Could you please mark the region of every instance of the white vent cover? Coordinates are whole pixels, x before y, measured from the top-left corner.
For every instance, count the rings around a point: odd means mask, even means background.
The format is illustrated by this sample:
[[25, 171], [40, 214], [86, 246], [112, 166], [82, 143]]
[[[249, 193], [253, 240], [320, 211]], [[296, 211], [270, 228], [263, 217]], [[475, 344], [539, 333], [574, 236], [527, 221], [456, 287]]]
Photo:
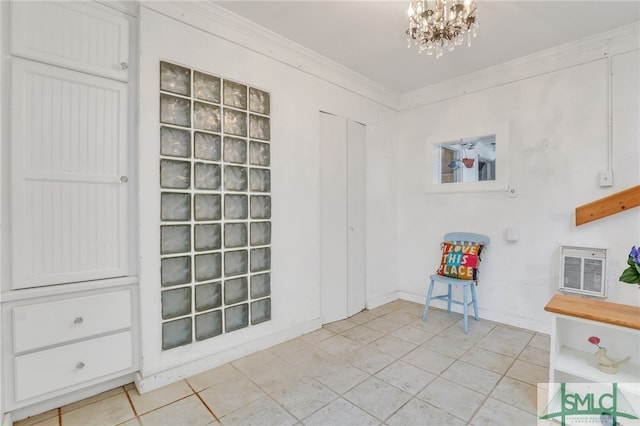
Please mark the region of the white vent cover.
[[606, 291], [607, 289], [605, 281], [606, 261], [606, 249], [566, 246], [562, 246], [561, 264], [560, 287], [561, 291], [601, 297], [606, 297]]

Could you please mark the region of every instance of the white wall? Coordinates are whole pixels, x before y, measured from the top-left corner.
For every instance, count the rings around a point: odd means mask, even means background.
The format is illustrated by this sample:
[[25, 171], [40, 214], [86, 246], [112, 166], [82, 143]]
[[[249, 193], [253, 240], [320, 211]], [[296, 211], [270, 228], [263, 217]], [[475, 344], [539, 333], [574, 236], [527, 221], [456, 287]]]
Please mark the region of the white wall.
[[[3, 154], [5, 149], [0, 149], [0, 194], [7, 194], [6, 189], [7, 183], [1, 178], [4, 174], [6, 160]], [[0, 138], [3, 141], [7, 140], [5, 132], [8, 126], [4, 126], [5, 120], [5, 102], [0, 102], [0, 123], [3, 123]], [[5, 250], [4, 243], [0, 243], [0, 280], [4, 280], [5, 274], [4, 270], [6, 266], [6, 256], [2, 256]], [[0, 3], [0, 26], [5, 28], [8, 22], [6, 10], [7, 5]], [[0, 424], [4, 424], [5, 411], [3, 407], [4, 396], [2, 387], [0, 390]], [[5, 232], [2, 219], [6, 217], [5, 211], [0, 211], [0, 242], [5, 242], [4, 233]], [[3, 89], [5, 85], [3, 79], [4, 71], [4, 67], [0, 65], [0, 99], [5, 99]], [[3, 31], [0, 31], [0, 52], [5, 52], [7, 41]], [[2, 372], [4, 364], [3, 356], [2, 339], [0, 339], [0, 373]], [[0, 315], [0, 330], [3, 330], [2, 315]], [[2, 374], [0, 374], [0, 382], [4, 383]], [[1, 209], [5, 209], [5, 204], [3, 201]], [[0, 302], [2, 301], [2, 297], [0, 293]]]
[[[609, 301], [640, 305], [640, 293], [636, 287], [618, 283], [618, 277], [624, 268], [630, 246], [640, 244], [640, 209], [634, 209], [581, 226], [575, 227], [575, 208], [592, 201], [636, 185], [640, 182], [639, 81], [639, 55], [637, 46], [630, 52], [617, 54], [613, 59], [613, 157], [614, 187], [601, 189], [598, 184], [598, 172], [607, 169], [607, 60], [601, 59], [549, 70], [515, 80], [508, 65], [496, 68], [483, 86], [483, 75], [475, 76], [477, 89], [463, 96], [455, 86], [420, 91], [405, 95], [404, 105], [423, 105], [401, 112], [399, 120], [399, 210], [398, 279], [400, 290], [409, 299], [423, 301], [429, 275], [436, 270], [439, 259], [439, 244], [444, 233], [450, 231], [469, 231], [488, 234], [493, 240], [483, 260], [478, 294], [480, 317], [544, 332], [550, 332], [550, 317], [543, 309], [558, 287], [561, 244], [609, 248]], [[508, 122], [509, 180], [518, 197], [510, 198], [506, 192], [455, 194], [425, 194], [425, 141], [429, 136], [456, 130], [460, 137], [475, 136], [466, 132], [483, 123]], [[519, 242], [507, 242], [504, 234], [507, 227], [516, 228], [520, 234]], [[561, 48], [555, 53], [548, 54], [545, 63], [561, 63]], [[425, 94], [437, 95], [441, 101], [432, 101]]]
[[[560, 244], [609, 247], [609, 300], [640, 305], [637, 288], [616, 283], [630, 248], [640, 240], [640, 210], [630, 211], [580, 227], [574, 225], [574, 207], [638, 184], [640, 151], [638, 144], [638, 46], [615, 55], [613, 166], [616, 184], [611, 188], [598, 188], [597, 173], [607, 167], [607, 61], [579, 54], [567, 65], [563, 48], [545, 55], [539, 72], [532, 72], [526, 61], [519, 64], [525, 75], [503, 66], [467, 78], [480, 88], [459, 93], [460, 87], [448, 83], [406, 94], [398, 102], [370, 84], [360, 84], [346, 71], [344, 80], [335, 65], [291, 53], [284, 42], [259, 39], [214, 7], [151, 2], [143, 5], [140, 15], [140, 125], [141, 278], [142, 367], [138, 383], [142, 392], [288, 339], [320, 326], [319, 245], [319, 111], [330, 112], [366, 124], [367, 228], [367, 307], [374, 307], [400, 297], [423, 302], [428, 274], [435, 270], [442, 233], [455, 229], [487, 233], [493, 240], [485, 259], [478, 293], [481, 317], [548, 333], [550, 321], [543, 308], [558, 287]], [[158, 151], [158, 61], [167, 60], [263, 88], [272, 95], [272, 195], [273, 199], [272, 322], [162, 353], [160, 330], [158, 231], [159, 224]], [[458, 130], [463, 138], [466, 130], [488, 122], [508, 122], [510, 182], [518, 197], [507, 197], [507, 192], [425, 195], [425, 141], [429, 136]], [[520, 241], [509, 244], [503, 235], [506, 227], [519, 229]]]
[[[395, 290], [394, 267], [385, 268], [385, 264], [393, 264], [395, 248], [394, 226], [396, 222], [394, 204], [390, 199], [394, 191], [392, 162], [396, 113], [377, 103], [269, 56], [269, 50], [257, 51], [243, 47], [216, 34], [222, 27], [201, 23], [191, 9], [176, 10], [177, 4], [150, 3], [140, 9], [140, 177], [140, 276], [142, 340], [142, 365], [138, 385], [145, 391], [320, 327], [319, 246], [319, 110], [342, 115], [366, 125], [367, 178], [367, 230], [373, 234], [367, 242], [367, 273], [372, 277], [367, 289], [368, 300], [382, 300]], [[259, 87], [271, 93], [272, 247], [272, 320], [266, 323], [167, 351], [161, 351], [159, 228], [159, 177], [158, 69], [160, 59], [173, 62]], [[166, 17], [156, 9], [197, 25], [205, 25], [204, 31]]]
[[373, 308], [398, 298], [398, 238], [397, 229], [399, 204], [397, 188], [398, 186], [397, 113], [381, 109], [380, 122], [391, 122], [392, 126], [377, 127], [375, 132], [367, 127], [366, 144], [366, 207], [367, 211], [366, 220], [366, 262], [367, 308]]

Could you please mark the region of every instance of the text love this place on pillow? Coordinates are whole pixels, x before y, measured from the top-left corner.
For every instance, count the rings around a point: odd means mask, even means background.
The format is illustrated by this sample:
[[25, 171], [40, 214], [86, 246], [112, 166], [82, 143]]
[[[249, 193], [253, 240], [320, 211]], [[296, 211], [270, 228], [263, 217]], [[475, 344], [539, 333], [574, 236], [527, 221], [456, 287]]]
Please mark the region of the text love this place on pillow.
[[461, 245], [444, 242], [442, 245], [442, 256], [440, 266], [437, 272], [438, 275], [466, 280], [475, 280], [477, 275], [477, 270], [480, 260], [480, 253], [483, 247], [481, 244], [469, 245]]

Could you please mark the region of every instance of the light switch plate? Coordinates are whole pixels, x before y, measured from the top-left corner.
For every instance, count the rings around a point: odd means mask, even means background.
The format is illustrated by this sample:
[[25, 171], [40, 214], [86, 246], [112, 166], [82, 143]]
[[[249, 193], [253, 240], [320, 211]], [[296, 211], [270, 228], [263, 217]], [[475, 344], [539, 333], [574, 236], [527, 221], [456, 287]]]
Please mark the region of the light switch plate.
[[599, 172], [599, 181], [600, 187], [609, 187], [613, 186], [613, 174], [611, 170], [604, 170]]

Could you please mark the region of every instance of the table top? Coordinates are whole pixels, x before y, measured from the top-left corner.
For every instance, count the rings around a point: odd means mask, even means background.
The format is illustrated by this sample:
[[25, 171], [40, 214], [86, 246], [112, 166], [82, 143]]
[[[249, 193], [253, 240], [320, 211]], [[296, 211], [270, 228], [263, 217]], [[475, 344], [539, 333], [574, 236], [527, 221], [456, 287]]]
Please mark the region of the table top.
[[545, 311], [601, 322], [634, 329], [640, 330], [640, 307], [615, 303], [594, 299], [584, 298], [573, 296], [556, 294], [545, 307]]

